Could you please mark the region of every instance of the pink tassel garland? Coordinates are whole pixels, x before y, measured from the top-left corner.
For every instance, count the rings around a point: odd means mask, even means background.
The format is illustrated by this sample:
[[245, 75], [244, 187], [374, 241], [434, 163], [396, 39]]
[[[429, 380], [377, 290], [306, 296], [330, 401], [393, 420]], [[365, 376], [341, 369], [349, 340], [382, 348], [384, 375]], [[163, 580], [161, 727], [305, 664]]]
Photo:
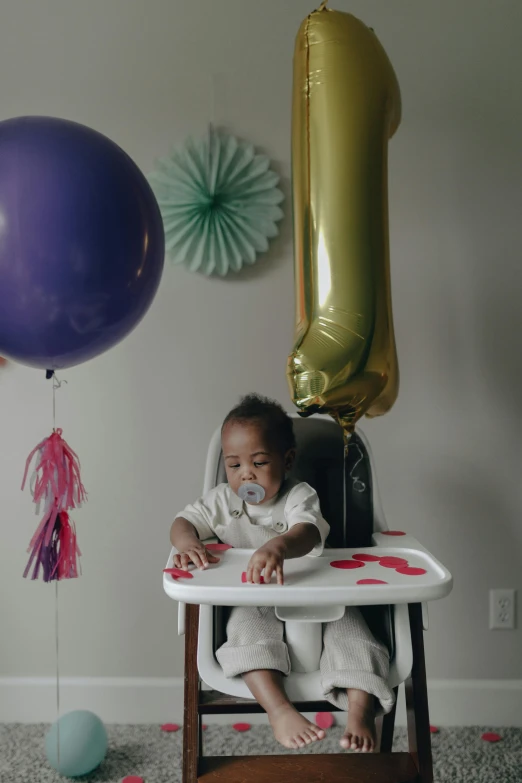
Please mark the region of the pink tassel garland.
[[22, 491], [26, 484], [29, 468], [34, 456], [38, 454], [35, 472], [34, 486], [31, 490], [36, 505], [44, 504], [44, 515], [30, 543], [28, 550], [30, 557], [23, 575], [26, 578], [34, 562], [31, 579], [37, 579], [42, 567], [44, 582], [78, 577], [78, 559], [81, 553], [77, 544], [75, 527], [67, 512], [71, 509], [79, 507], [88, 498], [80, 477], [80, 465], [78, 457], [63, 439], [61, 429], [57, 429], [31, 452], [27, 460], [22, 485]]

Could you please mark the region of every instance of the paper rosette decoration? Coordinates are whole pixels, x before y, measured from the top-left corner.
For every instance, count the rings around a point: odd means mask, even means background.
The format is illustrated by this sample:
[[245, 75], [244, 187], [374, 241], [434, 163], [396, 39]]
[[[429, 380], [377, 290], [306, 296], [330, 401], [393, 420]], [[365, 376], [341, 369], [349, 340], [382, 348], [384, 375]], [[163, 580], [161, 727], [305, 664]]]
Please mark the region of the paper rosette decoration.
[[173, 149], [169, 157], [157, 161], [155, 170], [149, 177], [163, 216], [167, 253], [174, 263], [185, 264], [190, 270], [225, 276], [231, 270], [237, 272], [246, 264], [253, 264], [258, 253], [267, 251], [270, 239], [278, 234], [277, 222], [284, 216], [280, 205], [285, 196], [277, 187], [279, 176], [270, 169], [270, 160], [266, 155], [256, 154], [253, 146], [227, 134], [220, 133], [211, 128], [207, 135], [200, 139], [189, 138], [181, 148]]

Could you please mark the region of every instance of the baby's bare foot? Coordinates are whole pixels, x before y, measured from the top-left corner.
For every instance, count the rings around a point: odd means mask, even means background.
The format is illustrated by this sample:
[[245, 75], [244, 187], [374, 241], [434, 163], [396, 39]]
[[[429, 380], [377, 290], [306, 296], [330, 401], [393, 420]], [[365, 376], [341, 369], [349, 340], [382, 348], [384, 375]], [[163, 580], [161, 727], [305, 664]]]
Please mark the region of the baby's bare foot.
[[306, 719], [290, 704], [284, 704], [267, 713], [275, 737], [284, 747], [292, 749], [302, 748], [314, 742], [324, 738], [325, 732], [317, 726]]
[[341, 747], [354, 751], [361, 752], [374, 752], [376, 742], [375, 713], [373, 706], [369, 708], [353, 703], [355, 704], [350, 704], [346, 729], [344, 734], [340, 741]]

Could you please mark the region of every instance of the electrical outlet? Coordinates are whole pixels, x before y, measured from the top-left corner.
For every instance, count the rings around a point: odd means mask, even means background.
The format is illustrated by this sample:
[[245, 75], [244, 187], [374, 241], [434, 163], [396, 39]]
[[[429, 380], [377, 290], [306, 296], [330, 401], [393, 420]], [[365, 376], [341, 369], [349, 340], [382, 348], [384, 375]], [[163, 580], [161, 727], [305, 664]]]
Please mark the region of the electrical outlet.
[[489, 594], [490, 598], [489, 629], [514, 629], [515, 625], [515, 599], [516, 591], [513, 589], [492, 589]]

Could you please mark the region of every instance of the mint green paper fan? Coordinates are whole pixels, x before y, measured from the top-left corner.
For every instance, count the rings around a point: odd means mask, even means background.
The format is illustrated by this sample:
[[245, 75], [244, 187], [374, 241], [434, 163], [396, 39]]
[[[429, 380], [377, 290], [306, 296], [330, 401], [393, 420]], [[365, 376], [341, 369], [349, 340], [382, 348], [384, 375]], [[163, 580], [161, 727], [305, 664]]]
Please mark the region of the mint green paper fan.
[[177, 264], [185, 264], [190, 270], [225, 276], [231, 270], [237, 272], [246, 264], [254, 264], [257, 254], [268, 250], [269, 240], [278, 235], [277, 222], [284, 217], [280, 205], [285, 196], [277, 187], [280, 177], [270, 169], [270, 161], [267, 156], [255, 153], [253, 145], [241, 141], [231, 135], [220, 133], [211, 128], [207, 136], [201, 139], [189, 138], [182, 147], [174, 149], [169, 157], [156, 161], [156, 170], [148, 176], [163, 216], [167, 254]]

